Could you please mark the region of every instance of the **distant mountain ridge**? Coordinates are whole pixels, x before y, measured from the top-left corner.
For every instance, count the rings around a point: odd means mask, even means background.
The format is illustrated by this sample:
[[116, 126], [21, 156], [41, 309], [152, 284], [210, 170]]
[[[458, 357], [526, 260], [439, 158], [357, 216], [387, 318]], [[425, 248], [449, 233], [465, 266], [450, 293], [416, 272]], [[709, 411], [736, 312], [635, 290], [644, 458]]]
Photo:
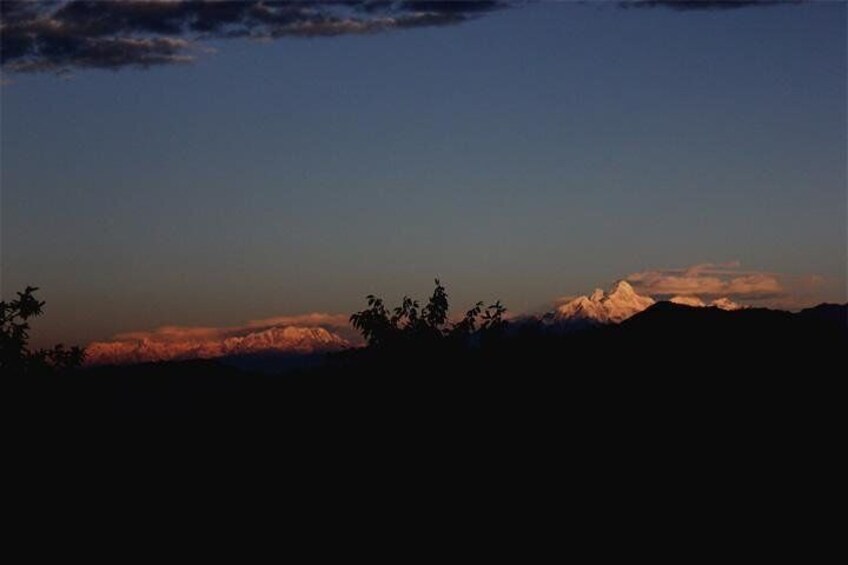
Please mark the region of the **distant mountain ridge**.
[[848, 304], [823, 303], [816, 306], [802, 310], [798, 315], [803, 319], [815, 321], [829, 324], [843, 328], [848, 328]]
[[676, 296], [669, 299], [669, 302], [686, 306], [701, 307], [715, 307], [720, 309], [729, 311], [742, 309], [746, 307], [739, 304], [726, 297], [716, 299], [708, 303], [695, 296]]
[[[544, 316], [542, 320], [555, 325], [576, 327], [597, 325], [618, 324], [655, 305], [658, 301], [649, 296], [638, 294], [629, 282], [620, 279], [607, 293], [598, 287], [591, 295], [582, 295], [567, 301], [556, 308], [556, 310]], [[713, 307], [728, 311], [745, 308], [726, 297], [716, 299], [708, 303], [696, 296], [674, 296], [668, 302], [693, 307]]]
[[[742, 306], [726, 298], [720, 298], [707, 303], [695, 296], [677, 296], [667, 301], [659, 301], [649, 296], [641, 295], [626, 280], [620, 280], [607, 292], [597, 288], [592, 294], [572, 298], [541, 317], [532, 316], [517, 318], [512, 321], [512, 335], [535, 327], [545, 334], [569, 333], [588, 328], [622, 328], [629, 332], [638, 327], [661, 327], [677, 333], [685, 323], [694, 332], [699, 332], [713, 324], [728, 325], [729, 330], [745, 327], [749, 320], [770, 320], [779, 324], [792, 318], [793, 328], [808, 325], [833, 327], [838, 333], [848, 327], [848, 305], [822, 304], [796, 313]], [[317, 360], [324, 354], [338, 351], [359, 345], [337, 327], [329, 324], [321, 325], [304, 322], [287, 325], [217, 329], [161, 328], [169, 331], [118, 335], [112, 341], [94, 342], [86, 348], [86, 364], [90, 366], [127, 365], [153, 362], [215, 359], [223, 362], [228, 360], [236, 366], [254, 368], [286, 366], [298, 357], [307, 362], [307, 356]]]
[[782, 347], [814, 352], [837, 350], [832, 347], [837, 343], [848, 346], [848, 304], [824, 304], [795, 313], [764, 308], [747, 308], [730, 311], [714, 308], [692, 307], [666, 301], [660, 302], [632, 317], [612, 329], [634, 342], [671, 344], [676, 342], [694, 348], [704, 344], [732, 347], [744, 351], [748, 348], [759, 347], [757, 351], [783, 355]]
[[222, 339], [172, 341], [143, 338], [144, 339], [91, 343], [86, 350], [86, 364], [91, 365], [121, 365], [147, 362], [195, 359], [211, 359], [232, 356], [239, 356], [265, 354], [288, 355], [309, 355], [340, 350], [350, 346], [349, 342], [337, 334], [320, 327], [285, 326], [269, 328], [239, 336], [233, 336]]
[[553, 319], [557, 322], [579, 322], [599, 324], [619, 323], [639, 312], [643, 311], [656, 302], [651, 297], [638, 295], [627, 281], [622, 280], [617, 282], [608, 293], [599, 288], [588, 296], [584, 295], [573, 299], [559, 306], [553, 314]]

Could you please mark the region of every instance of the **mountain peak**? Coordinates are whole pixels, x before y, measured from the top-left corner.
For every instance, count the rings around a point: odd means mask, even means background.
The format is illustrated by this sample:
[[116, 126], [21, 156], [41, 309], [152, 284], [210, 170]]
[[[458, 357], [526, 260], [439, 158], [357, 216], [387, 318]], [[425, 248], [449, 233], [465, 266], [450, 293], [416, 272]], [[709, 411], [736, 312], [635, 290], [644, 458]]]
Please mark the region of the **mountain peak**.
[[595, 290], [591, 296], [580, 296], [558, 307], [553, 317], [561, 322], [583, 322], [604, 324], [609, 323], [618, 323], [645, 309], [654, 304], [654, 300], [647, 296], [638, 295], [629, 283], [624, 280], [619, 280], [607, 294], [600, 289]]
[[609, 295], [611, 296], [616, 295], [621, 295], [634, 296], [636, 295], [635, 291], [631, 285], [627, 281], [622, 279], [616, 282], [611, 291]]

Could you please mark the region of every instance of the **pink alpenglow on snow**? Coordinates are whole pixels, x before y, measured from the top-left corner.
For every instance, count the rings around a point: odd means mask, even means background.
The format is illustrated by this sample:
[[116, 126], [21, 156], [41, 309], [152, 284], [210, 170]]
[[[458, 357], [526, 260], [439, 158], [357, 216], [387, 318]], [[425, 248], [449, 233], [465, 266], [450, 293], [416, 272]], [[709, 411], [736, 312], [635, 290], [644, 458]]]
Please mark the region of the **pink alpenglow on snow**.
[[714, 307], [728, 311], [738, 310], [747, 307], [733, 301], [727, 297], [719, 298], [707, 303], [697, 296], [675, 296], [668, 300], [671, 302], [677, 304], [695, 307]]
[[296, 355], [306, 355], [342, 350], [355, 344], [341, 336], [335, 328], [330, 327], [294, 325], [256, 328], [249, 324], [242, 327], [222, 328], [165, 327], [151, 332], [137, 332], [115, 336], [112, 340], [92, 343], [86, 348], [86, 363], [90, 365], [125, 364], [159, 361], [194, 359], [209, 359], [229, 356], [261, 354]]
[[[553, 316], [554, 320], [561, 322], [587, 322], [599, 324], [619, 323], [641, 312], [657, 302], [653, 297], [638, 294], [627, 281], [621, 280], [607, 293], [601, 289], [597, 289], [589, 296], [583, 295], [569, 300], [558, 306]], [[672, 303], [695, 307], [715, 307], [724, 310], [737, 310], [745, 307], [725, 297], [715, 299], [708, 303], [695, 295], [680, 295], [669, 299]]]
[[580, 296], [564, 303], [557, 308], [554, 316], [556, 320], [567, 321], [587, 321], [605, 324], [610, 323], [619, 323], [653, 305], [655, 301], [650, 297], [637, 294], [628, 282], [622, 280], [617, 282], [610, 292], [606, 293], [600, 288], [595, 290], [591, 296]]

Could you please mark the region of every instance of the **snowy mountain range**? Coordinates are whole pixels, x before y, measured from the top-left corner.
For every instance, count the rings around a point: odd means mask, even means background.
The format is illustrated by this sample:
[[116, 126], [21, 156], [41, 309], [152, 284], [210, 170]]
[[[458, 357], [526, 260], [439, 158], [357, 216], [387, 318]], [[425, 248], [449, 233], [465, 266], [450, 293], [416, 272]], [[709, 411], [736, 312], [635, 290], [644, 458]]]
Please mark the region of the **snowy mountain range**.
[[[86, 365], [121, 365], [148, 362], [195, 359], [231, 358], [249, 356], [304, 356], [335, 351], [362, 344], [346, 334], [342, 322], [329, 320], [325, 315], [312, 320], [273, 319], [264, 321], [261, 327], [246, 326], [231, 328], [193, 328], [165, 327], [153, 332], [143, 332], [119, 335], [111, 340], [91, 343], [86, 349]], [[569, 331], [588, 326], [620, 323], [655, 304], [656, 300], [649, 296], [638, 294], [628, 281], [620, 280], [607, 292], [598, 288], [591, 294], [569, 299], [541, 318], [531, 317], [523, 319], [528, 322], [541, 322], [555, 330]], [[703, 307], [711, 306], [725, 310], [735, 310], [743, 307], [726, 298], [720, 298], [707, 303], [695, 296], [675, 296], [669, 302], [688, 306]]]
[[245, 334], [226, 337], [209, 336], [201, 339], [181, 339], [175, 340], [143, 338], [91, 343], [86, 350], [86, 363], [92, 365], [128, 364], [146, 362], [191, 359], [207, 359], [234, 356], [260, 354], [289, 355], [306, 355], [340, 350], [351, 345], [347, 340], [322, 327], [309, 327], [287, 326], [269, 328]]
[[[619, 323], [646, 309], [657, 302], [651, 296], [639, 295], [627, 281], [619, 280], [608, 293], [598, 287], [591, 295], [583, 295], [569, 300], [557, 307], [555, 311], [548, 314], [542, 318], [547, 322], [559, 325], [595, 325]], [[677, 296], [668, 300], [674, 303], [698, 307], [715, 307], [725, 310], [735, 310], [743, 307], [727, 298], [720, 298], [707, 303], [695, 296]]]

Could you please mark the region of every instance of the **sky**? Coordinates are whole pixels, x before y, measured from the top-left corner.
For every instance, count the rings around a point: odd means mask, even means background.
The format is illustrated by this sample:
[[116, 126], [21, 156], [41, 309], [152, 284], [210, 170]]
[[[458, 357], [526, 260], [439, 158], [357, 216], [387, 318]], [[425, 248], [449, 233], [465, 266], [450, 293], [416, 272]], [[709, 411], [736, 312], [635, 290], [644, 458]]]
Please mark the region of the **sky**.
[[512, 312], [539, 312], [560, 298], [629, 278], [660, 294], [681, 282], [755, 304], [793, 307], [846, 300], [846, 3], [821, 2], [718, 8], [606, 3], [528, 2], [482, 10], [423, 6], [364, 15], [353, 8], [334, 19], [286, 20], [285, 28], [249, 23], [235, 33], [161, 30], [120, 21], [97, 49], [56, 48], [27, 51], [13, 43], [12, 16], [4, 13], [4, 59], [0, 104], [0, 289], [5, 300], [27, 285], [39, 286], [47, 314], [35, 324], [34, 343], [85, 343], [118, 334], [171, 325], [225, 327], [277, 316], [350, 313], [365, 306], [364, 296], [373, 292], [394, 302], [404, 294], [425, 297], [439, 276], [457, 308], [500, 298]]

